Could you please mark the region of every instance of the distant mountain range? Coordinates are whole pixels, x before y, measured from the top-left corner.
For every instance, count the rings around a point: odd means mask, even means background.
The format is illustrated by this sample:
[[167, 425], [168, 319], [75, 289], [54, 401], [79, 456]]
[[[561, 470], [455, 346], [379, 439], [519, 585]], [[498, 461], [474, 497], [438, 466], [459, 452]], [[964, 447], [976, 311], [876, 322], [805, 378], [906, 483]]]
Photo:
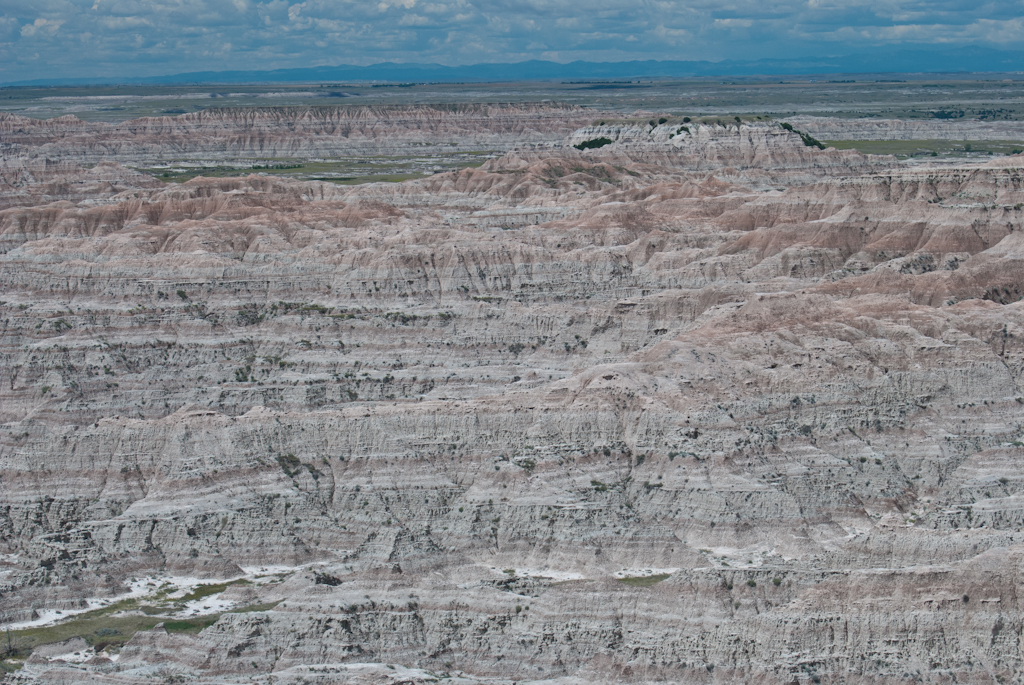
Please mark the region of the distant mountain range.
[[971, 46], [945, 50], [892, 50], [833, 57], [811, 58], [705, 61], [572, 62], [567, 64], [537, 60], [514, 63], [488, 63], [459, 66], [432, 64], [383, 63], [369, 66], [346, 65], [261, 71], [209, 71], [136, 78], [57, 78], [15, 82], [3, 84], [9, 86], [44, 85], [228, 83], [278, 83], [375, 81], [392, 82], [487, 82], [498, 81], [704, 77], [775, 75], [922, 73], [1024, 73], [1024, 51], [1004, 51]]

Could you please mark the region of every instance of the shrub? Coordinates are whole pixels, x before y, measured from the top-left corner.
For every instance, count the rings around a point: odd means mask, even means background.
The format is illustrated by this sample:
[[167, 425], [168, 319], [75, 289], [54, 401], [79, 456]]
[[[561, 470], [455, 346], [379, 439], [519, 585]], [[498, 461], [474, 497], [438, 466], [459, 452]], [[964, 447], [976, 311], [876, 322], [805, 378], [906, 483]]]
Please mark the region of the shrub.
[[236, 315], [237, 321], [240, 326], [250, 326], [258, 324], [264, 320], [264, 315], [261, 314], [257, 305], [253, 304], [247, 304], [238, 310]]
[[780, 122], [780, 126], [784, 129], [790, 132], [795, 133], [800, 136], [801, 139], [805, 146], [810, 147], [816, 147], [820, 149], [825, 149], [826, 146], [822, 143], [808, 134], [803, 133], [795, 129], [791, 124], [784, 122]]
[[663, 124], [667, 122], [668, 120], [667, 118], [663, 117], [662, 117], [658, 119], [658, 123], [661, 124]]
[[314, 582], [319, 585], [338, 586], [342, 584], [342, 580], [335, 576], [323, 572], [315, 571], [314, 574]]
[[756, 587], [756, 583], [757, 582], [752, 579], [750, 579], [746, 581], [747, 586], [752, 588]]
[[808, 147], [816, 147], [823, 150], [827, 147], [822, 143], [808, 134], [797, 132], [800, 136], [803, 143]]
[[614, 141], [605, 137], [600, 137], [586, 141], [584, 141], [574, 146], [577, 150], [596, 149], [610, 144]]
[[781, 585], [782, 581], [783, 580], [779, 577], [775, 577], [772, 581], [775, 586], [777, 586]]
[[[300, 460], [292, 454], [285, 455], [276, 457], [276, 460], [284, 473], [291, 478], [299, 472], [301, 465]], [[358, 485], [356, 489], [358, 490]]]

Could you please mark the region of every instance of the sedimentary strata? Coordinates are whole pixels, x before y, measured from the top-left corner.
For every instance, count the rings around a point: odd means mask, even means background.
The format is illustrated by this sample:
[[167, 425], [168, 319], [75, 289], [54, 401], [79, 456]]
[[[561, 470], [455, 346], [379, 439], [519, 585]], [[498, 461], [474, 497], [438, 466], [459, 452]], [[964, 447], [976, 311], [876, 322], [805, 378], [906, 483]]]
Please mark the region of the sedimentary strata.
[[[0, 608], [9, 623], [78, 610], [134, 593], [111, 617], [167, 616], [165, 623], [95, 655], [77, 642], [37, 650], [14, 679], [36, 682], [140, 683], [170, 677], [199, 682], [418, 682], [449, 675], [464, 682], [904, 682], [995, 682], [1020, 677], [1024, 330], [1021, 156], [987, 164], [902, 168], [892, 159], [813, 148], [776, 124], [667, 125], [584, 128], [556, 143], [534, 141], [480, 167], [404, 183], [348, 187], [254, 176], [165, 185], [112, 163], [85, 169], [35, 158], [8, 162], [2, 174], [0, 284], [0, 477], [4, 563]], [[245, 578], [193, 601], [182, 587]], [[217, 620], [200, 632], [176, 628], [173, 621], [207, 614]]]
[[589, 121], [594, 114], [580, 108], [525, 104], [517, 105], [436, 105], [210, 109], [180, 116], [147, 117], [114, 124], [83, 121], [69, 115], [46, 121], [0, 112], [0, 155], [26, 156], [89, 164], [115, 159], [123, 163], [151, 165], [169, 161], [190, 160], [228, 161], [243, 158], [310, 158], [352, 155], [384, 155], [421, 154], [441, 148], [443, 152], [501, 149], [516, 141], [556, 140]]
[[884, 119], [866, 118], [848, 119], [828, 117], [794, 116], [789, 119], [797, 128], [823, 140], [1007, 140], [1024, 141], [1024, 122], [1012, 121], [982, 120], [964, 117], [964, 112], [952, 107], [952, 111], [938, 111], [951, 117], [947, 119]]

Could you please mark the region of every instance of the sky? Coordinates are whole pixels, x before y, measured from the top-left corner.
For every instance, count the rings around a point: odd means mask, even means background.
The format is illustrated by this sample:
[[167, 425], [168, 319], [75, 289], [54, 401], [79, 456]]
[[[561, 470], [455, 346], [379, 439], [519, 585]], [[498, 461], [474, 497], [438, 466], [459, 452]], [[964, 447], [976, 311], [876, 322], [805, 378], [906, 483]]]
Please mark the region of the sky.
[[688, 0], [680, 2], [653, 0], [261, 0], [0, 0], [0, 82], [50, 78], [139, 77], [198, 71], [257, 70], [396, 62], [456, 65], [536, 59], [553, 61], [710, 60], [804, 57], [854, 54], [893, 47], [936, 48], [970, 45], [1017, 51], [1024, 43], [1024, 0]]

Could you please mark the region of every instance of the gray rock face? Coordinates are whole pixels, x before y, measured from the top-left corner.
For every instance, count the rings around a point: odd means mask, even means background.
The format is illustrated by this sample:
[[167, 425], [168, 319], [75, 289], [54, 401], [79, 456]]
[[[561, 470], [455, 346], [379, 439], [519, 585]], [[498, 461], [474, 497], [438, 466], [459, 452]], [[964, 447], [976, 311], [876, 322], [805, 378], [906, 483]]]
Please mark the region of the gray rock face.
[[[570, 147], [606, 131], [580, 130], [558, 144], [526, 146], [481, 167], [412, 182], [345, 187], [256, 176], [165, 185], [113, 165], [86, 170], [22, 160], [5, 166], [0, 259], [0, 471], [3, 562], [0, 609], [8, 622], [89, 608], [88, 600], [135, 596], [109, 620], [167, 622], [81, 663], [41, 649], [15, 677], [21, 681], [142, 683], [169, 677], [201, 682], [420, 682], [448, 675], [465, 682], [947, 682], [1009, 680], [1020, 674], [1024, 329], [1021, 158], [984, 165], [902, 168], [891, 159], [815, 150], [782, 129], [766, 124], [732, 130], [694, 129], [695, 142], [620, 130], [613, 145], [582, 151]], [[171, 589], [244, 577], [248, 580], [166, 609]], [[189, 612], [217, 620], [200, 632], [175, 627]]]
[[588, 121], [593, 114], [580, 108], [527, 104], [501, 105], [342, 106], [338, 107], [212, 109], [178, 116], [148, 117], [115, 124], [82, 121], [70, 115], [43, 121], [0, 112], [0, 154], [8, 157], [27, 156], [90, 164], [111, 160], [146, 165], [178, 160], [215, 160], [335, 157], [349, 155], [384, 155], [421, 154], [442, 146], [450, 152], [505, 148], [516, 140], [557, 140]]
[[787, 119], [796, 127], [822, 140], [1008, 140], [1020, 141], [1024, 138], [1024, 123], [1017, 121], [986, 121], [974, 119], [937, 120], [933, 119], [846, 119], [830, 117], [796, 116]]

